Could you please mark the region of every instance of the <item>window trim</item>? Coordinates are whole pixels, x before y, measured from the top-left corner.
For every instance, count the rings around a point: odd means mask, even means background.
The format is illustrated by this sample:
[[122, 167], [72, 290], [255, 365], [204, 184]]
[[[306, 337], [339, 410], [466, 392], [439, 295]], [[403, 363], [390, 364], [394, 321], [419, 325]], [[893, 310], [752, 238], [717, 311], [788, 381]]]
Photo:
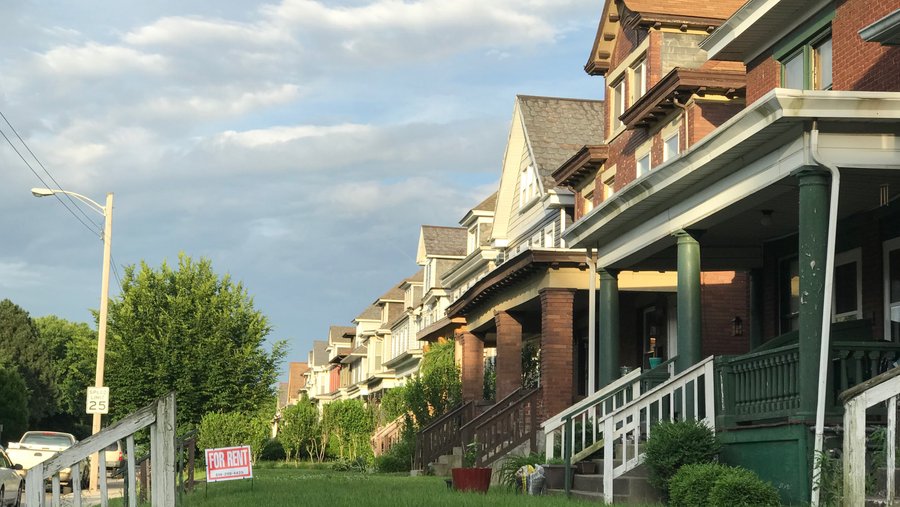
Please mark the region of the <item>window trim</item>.
[[900, 250], [900, 236], [883, 241], [882, 246], [883, 255], [882, 262], [883, 293], [883, 337], [885, 341], [892, 341], [890, 325], [891, 325], [890, 312], [891, 303], [890, 300], [890, 272], [889, 267], [890, 257], [890, 253], [896, 250]]
[[[670, 160], [677, 157], [681, 154], [680, 129], [676, 128], [669, 136], [663, 138], [663, 164]], [[668, 144], [672, 138], [676, 138], [677, 147], [674, 154], [669, 153]]]
[[836, 296], [833, 288], [832, 291], [832, 322], [842, 322], [848, 320], [856, 320], [862, 318], [862, 271], [861, 248], [860, 247], [835, 254], [834, 265], [835, 272], [839, 266], [854, 263], [856, 264], [856, 309], [851, 312], [845, 312], [841, 314], [836, 314]]

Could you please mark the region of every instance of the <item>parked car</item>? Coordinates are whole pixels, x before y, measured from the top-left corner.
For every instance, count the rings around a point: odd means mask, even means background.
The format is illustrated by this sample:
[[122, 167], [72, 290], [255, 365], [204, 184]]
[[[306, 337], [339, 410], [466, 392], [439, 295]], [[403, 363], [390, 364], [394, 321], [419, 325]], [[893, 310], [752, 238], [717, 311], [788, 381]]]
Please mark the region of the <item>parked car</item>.
[[[66, 433], [47, 431], [28, 431], [20, 438], [19, 442], [10, 442], [6, 453], [12, 461], [23, 466], [18, 472], [24, 478], [26, 471], [36, 464], [46, 461], [58, 453], [74, 445], [77, 441], [73, 435]], [[70, 468], [65, 468], [60, 473], [60, 482], [66, 484], [71, 488], [73, 479]], [[81, 483], [84, 484], [89, 472], [86, 462], [81, 468]]]
[[112, 475], [117, 470], [124, 464], [124, 456], [123, 447], [121, 441], [114, 442], [116, 443], [111, 444], [104, 449], [106, 471], [108, 475]]
[[21, 507], [24, 494], [24, 480], [17, 472], [23, 468], [20, 464], [14, 464], [6, 453], [0, 448], [0, 507], [5, 507], [10, 506], [17, 507]]

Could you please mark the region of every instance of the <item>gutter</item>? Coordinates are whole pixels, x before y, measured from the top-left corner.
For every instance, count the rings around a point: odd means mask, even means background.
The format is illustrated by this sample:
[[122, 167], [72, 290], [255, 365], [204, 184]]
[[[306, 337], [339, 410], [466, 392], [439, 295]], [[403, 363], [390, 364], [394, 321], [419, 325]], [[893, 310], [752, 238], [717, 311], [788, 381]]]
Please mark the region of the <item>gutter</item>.
[[818, 139], [819, 134], [817, 120], [814, 120], [810, 134], [809, 148], [811, 157], [817, 164], [831, 173], [830, 203], [826, 255], [823, 314], [822, 321], [822, 335], [819, 362], [819, 370], [814, 443], [814, 468], [812, 476], [811, 495], [811, 506], [816, 507], [820, 506], [820, 492], [817, 479], [821, 473], [822, 461], [815, 458], [823, 451], [825, 407], [831, 332], [831, 319], [833, 295], [834, 261], [838, 207], [840, 188], [840, 172], [837, 166], [822, 158], [818, 151], [819, 146]]

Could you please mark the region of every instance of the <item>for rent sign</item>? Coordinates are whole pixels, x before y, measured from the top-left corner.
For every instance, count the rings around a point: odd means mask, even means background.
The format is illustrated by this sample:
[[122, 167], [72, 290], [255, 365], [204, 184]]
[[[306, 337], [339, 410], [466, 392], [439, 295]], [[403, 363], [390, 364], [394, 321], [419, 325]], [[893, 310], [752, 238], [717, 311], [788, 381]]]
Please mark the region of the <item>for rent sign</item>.
[[252, 478], [251, 450], [249, 446], [236, 447], [213, 449], [208, 449], [205, 451], [207, 471], [207, 482], [215, 482], [219, 481]]

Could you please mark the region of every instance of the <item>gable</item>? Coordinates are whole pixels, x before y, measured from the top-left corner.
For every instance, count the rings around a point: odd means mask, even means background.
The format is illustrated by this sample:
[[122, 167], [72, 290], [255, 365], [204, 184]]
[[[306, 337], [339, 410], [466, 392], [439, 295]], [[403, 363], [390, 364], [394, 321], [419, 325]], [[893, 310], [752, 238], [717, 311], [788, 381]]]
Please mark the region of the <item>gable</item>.
[[[497, 195], [496, 210], [491, 238], [496, 245], [496, 240], [500, 240], [501, 243], [508, 239], [507, 233], [514, 203], [518, 202], [519, 175], [521, 168], [522, 160], [529, 156], [526, 144], [524, 128], [521, 117], [519, 102], [516, 101], [506, 147], [504, 154], [499, 189]], [[506, 246], [500, 244], [496, 246]]]

